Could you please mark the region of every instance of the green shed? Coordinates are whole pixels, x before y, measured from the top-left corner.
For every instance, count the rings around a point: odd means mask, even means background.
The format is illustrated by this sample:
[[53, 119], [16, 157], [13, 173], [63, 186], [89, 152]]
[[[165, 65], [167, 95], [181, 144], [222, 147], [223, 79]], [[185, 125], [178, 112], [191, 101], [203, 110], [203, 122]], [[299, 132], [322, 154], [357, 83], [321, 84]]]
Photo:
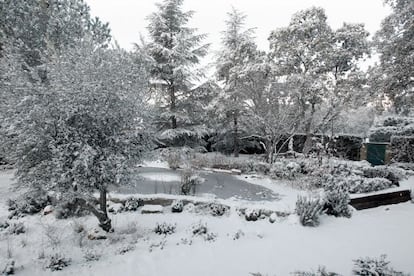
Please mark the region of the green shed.
[[381, 142], [368, 142], [363, 144], [363, 146], [361, 150], [361, 160], [366, 160], [371, 164], [374, 166], [387, 164], [389, 161], [389, 143]]

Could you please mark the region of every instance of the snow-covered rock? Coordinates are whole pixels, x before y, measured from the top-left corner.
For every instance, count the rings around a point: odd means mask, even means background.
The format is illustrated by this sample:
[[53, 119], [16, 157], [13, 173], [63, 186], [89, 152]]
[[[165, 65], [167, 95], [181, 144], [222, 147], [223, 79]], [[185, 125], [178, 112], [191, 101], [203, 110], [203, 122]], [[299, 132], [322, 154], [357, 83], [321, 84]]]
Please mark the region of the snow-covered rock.
[[277, 217], [276, 213], [273, 212], [269, 217], [269, 222], [272, 223], [276, 222], [277, 221]]
[[159, 205], [144, 205], [141, 209], [141, 213], [144, 214], [150, 214], [163, 213], [163, 206]]
[[88, 236], [87, 236], [89, 240], [98, 240], [107, 239], [106, 232], [99, 228], [94, 228], [88, 232]]
[[47, 215], [53, 212], [54, 209], [52, 205], [48, 205], [43, 209], [42, 213], [43, 215]]

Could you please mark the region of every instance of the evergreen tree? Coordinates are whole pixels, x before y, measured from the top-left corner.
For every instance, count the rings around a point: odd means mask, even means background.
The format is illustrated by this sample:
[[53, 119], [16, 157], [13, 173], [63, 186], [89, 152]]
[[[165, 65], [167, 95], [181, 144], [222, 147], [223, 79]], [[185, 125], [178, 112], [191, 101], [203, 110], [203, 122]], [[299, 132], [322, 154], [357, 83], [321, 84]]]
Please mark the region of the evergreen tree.
[[377, 50], [380, 55], [380, 64], [376, 76], [377, 88], [382, 94], [387, 96], [392, 101], [397, 112], [408, 113], [414, 105], [414, 88], [413, 84], [414, 68], [414, 6], [412, 0], [387, 0], [384, 2], [391, 6], [393, 12], [383, 20], [380, 31], [376, 34], [374, 40]]
[[208, 45], [202, 44], [205, 34], [196, 34], [197, 30], [188, 26], [189, 21], [193, 15], [192, 11], [185, 12], [182, 10], [183, 0], [165, 0], [157, 5], [157, 11], [149, 16], [149, 24], [147, 28], [150, 36], [150, 42], [144, 46], [152, 60], [151, 73], [153, 85], [157, 94], [156, 100], [160, 110], [156, 121], [161, 131], [160, 139], [175, 140], [193, 136], [199, 137], [203, 135], [203, 126], [198, 126], [192, 116], [191, 111], [187, 108], [191, 106], [190, 102], [197, 90], [192, 89], [195, 83], [202, 75], [197, 68], [201, 58], [206, 55], [207, 51]]
[[239, 146], [240, 118], [244, 112], [246, 95], [244, 92], [244, 87], [246, 79], [242, 73], [249, 67], [251, 62], [254, 60], [257, 53], [257, 47], [253, 39], [254, 29], [244, 29], [246, 17], [243, 13], [233, 8], [228, 14], [228, 18], [226, 21], [226, 29], [223, 33], [222, 42], [222, 47], [216, 61], [217, 78], [224, 83], [224, 93], [220, 102], [221, 106], [220, 110], [225, 117], [232, 126], [233, 146], [233, 152], [236, 157], [239, 153]]

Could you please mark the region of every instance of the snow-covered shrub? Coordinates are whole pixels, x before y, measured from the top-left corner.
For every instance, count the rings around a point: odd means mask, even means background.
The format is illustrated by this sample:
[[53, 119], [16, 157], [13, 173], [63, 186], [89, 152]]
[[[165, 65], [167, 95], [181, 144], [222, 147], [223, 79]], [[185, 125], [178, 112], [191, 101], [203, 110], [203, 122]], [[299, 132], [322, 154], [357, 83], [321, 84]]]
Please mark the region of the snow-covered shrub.
[[78, 217], [83, 216], [89, 213], [89, 212], [86, 208], [82, 208], [77, 199], [71, 199], [67, 200], [64, 200], [58, 203], [58, 204], [55, 211], [55, 217], [59, 219], [66, 219], [72, 217]]
[[101, 255], [98, 253], [94, 251], [87, 250], [84, 254], [83, 257], [84, 258], [86, 262], [90, 262], [97, 261], [101, 258]]
[[52, 271], [60, 271], [64, 269], [62, 268], [69, 266], [70, 262], [71, 264], [71, 259], [67, 258], [66, 258], [60, 254], [54, 254], [56, 255], [51, 255], [46, 266], [46, 268], [50, 269]]
[[167, 157], [167, 161], [169, 168], [170, 168], [174, 170], [179, 169], [182, 162], [181, 154], [177, 151], [170, 151]]
[[190, 169], [186, 169], [181, 173], [180, 186], [180, 193], [183, 195], [188, 195], [192, 192], [194, 195], [196, 191], [196, 186], [200, 184], [201, 183], [201, 179], [199, 177], [194, 171]]
[[129, 245], [122, 246], [119, 250], [118, 248], [118, 252], [121, 256], [122, 255], [135, 249], [135, 245], [131, 244], [127, 244]]
[[184, 202], [181, 200], [174, 200], [171, 206], [171, 211], [174, 213], [181, 213], [183, 210], [184, 206]]
[[17, 235], [22, 234], [26, 232], [26, 228], [24, 224], [21, 222], [11, 224], [8, 228], [8, 230], [10, 234], [14, 234]]
[[367, 178], [360, 182], [355, 182], [350, 185], [349, 186], [349, 192], [352, 193], [365, 193], [383, 190], [392, 187], [393, 185], [391, 181], [387, 179], [383, 178]]
[[272, 178], [279, 179], [287, 179], [291, 180], [294, 179], [301, 174], [302, 169], [300, 164], [299, 164], [295, 162], [291, 161], [289, 162], [278, 162], [274, 163], [270, 169], [270, 175]]
[[226, 212], [228, 209], [228, 207], [222, 204], [218, 203], [211, 203], [210, 205], [209, 203], [210, 213], [211, 215], [216, 216], [223, 216]]
[[133, 198], [128, 198], [125, 202], [125, 208], [124, 206], [125, 211], [136, 211], [139, 207], [143, 205], [141, 199]]
[[41, 190], [37, 190], [25, 194], [13, 200], [11, 199], [8, 200], [8, 210], [12, 212], [13, 216], [21, 216], [25, 214], [35, 214], [41, 212], [46, 206], [51, 204], [51, 198], [47, 195], [45, 191]]
[[11, 225], [6, 221], [0, 221], [0, 230], [5, 229], [6, 229]]
[[191, 230], [193, 235], [197, 236], [202, 235], [204, 235], [208, 233], [208, 231], [207, 224], [200, 221], [197, 223], [192, 225]]
[[157, 223], [155, 228], [154, 231], [156, 233], [160, 235], [170, 235], [174, 233], [175, 233], [176, 228], [176, 224], [171, 224], [164, 222], [162, 223]]
[[314, 198], [302, 196], [298, 196], [298, 198], [296, 202], [296, 210], [295, 208], [296, 213], [299, 217], [300, 222], [304, 226], [310, 226], [314, 227], [319, 225], [319, 217], [321, 213], [323, 208], [323, 204], [319, 198], [314, 199]]
[[313, 272], [298, 271], [293, 273], [292, 274], [292, 275], [297, 276], [339, 276], [341, 275], [333, 272], [326, 271], [328, 270], [325, 267], [321, 266], [319, 267], [318, 267], [317, 271]]
[[8, 260], [2, 272], [2, 275], [14, 275], [15, 273], [15, 262], [12, 258], [11, 260]]
[[401, 171], [397, 171], [396, 169], [393, 169], [388, 166], [378, 166], [376, 167], [364, 167], [363, 169], [363, 173], [364, 177], [371, 178], [385, 178], [392, 182], [393, 185], [398, 185], [400, 180], [404, 177]]
[[246, 221], [256, 221], [260, 218], [261, 214], [261, 210], [259, 209], [247, 208], [244, 213]]
[[356, 259], [354, 262], [353, 275], [370, 276], [406, 276], [410, 275], [402, 272], [395, 271], [394, 269], [389, 266], [390, 261], [386, 261], [386, 255], [382, 255], [378, 258], [368, 258], [370, 257]]
[[241, 230], [239, 229], [233, 236], [233, 240], [237, 240], [244, 236], [246, 234]]
[[350, 201], [348, 184], [344, 180], [344, 178], [337, 178], [330, 176], [326, 176], [323, 178], [324, 184], [323, 182], [323, 187], [325, 194], [325, 204], [326, 214], [333, 215], [337, 217], [351, 217], [352, 213], [348, 205]]

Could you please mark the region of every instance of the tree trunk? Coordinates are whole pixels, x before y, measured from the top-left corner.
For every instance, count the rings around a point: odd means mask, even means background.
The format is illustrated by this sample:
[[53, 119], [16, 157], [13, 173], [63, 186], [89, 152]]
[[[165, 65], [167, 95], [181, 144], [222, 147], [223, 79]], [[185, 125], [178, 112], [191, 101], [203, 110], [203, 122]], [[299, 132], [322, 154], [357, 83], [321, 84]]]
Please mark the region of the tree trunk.
[[234, 141], [234, 156], [237, 157], [239, 156], [239, 145], [238, 128], [238, 120], [237, 113], [235, 113], [233, 118], [234, 128], [233, 137]]
[[310, 152], [312, 145], [312, 132], [311, 134], [313, 118], [315, 111], [315, 105], [313, 102], [312, 104], [310, 117], [306, 125], [305, 131], [306, 135], [306, 138], [303, 149], [303, 154], [307, 154]]
[[[176, 109], [176, 99], [175, 90], [173, 86], [171, 86], [169, 87], [170, 99], [170, 112], [175, 113]], [[177, 122], [176, 117], [177, 116], [173, 115], [171, 117], [171, 127], [172, 129], [176, 129], [177, 127]]]
[[102, 188], [100, 191], [99, 206], [100, 204], [100, 214], [97, 216], [99, 221], [99, 226], [104, 230], [108, 232], [109, 231], [112, 229], [111, 223], [111, 219], [108, 217], [107, 208], [106, 203], [107, 205], [107, 201], [106, 197], [107, 193], [106, 189]]

